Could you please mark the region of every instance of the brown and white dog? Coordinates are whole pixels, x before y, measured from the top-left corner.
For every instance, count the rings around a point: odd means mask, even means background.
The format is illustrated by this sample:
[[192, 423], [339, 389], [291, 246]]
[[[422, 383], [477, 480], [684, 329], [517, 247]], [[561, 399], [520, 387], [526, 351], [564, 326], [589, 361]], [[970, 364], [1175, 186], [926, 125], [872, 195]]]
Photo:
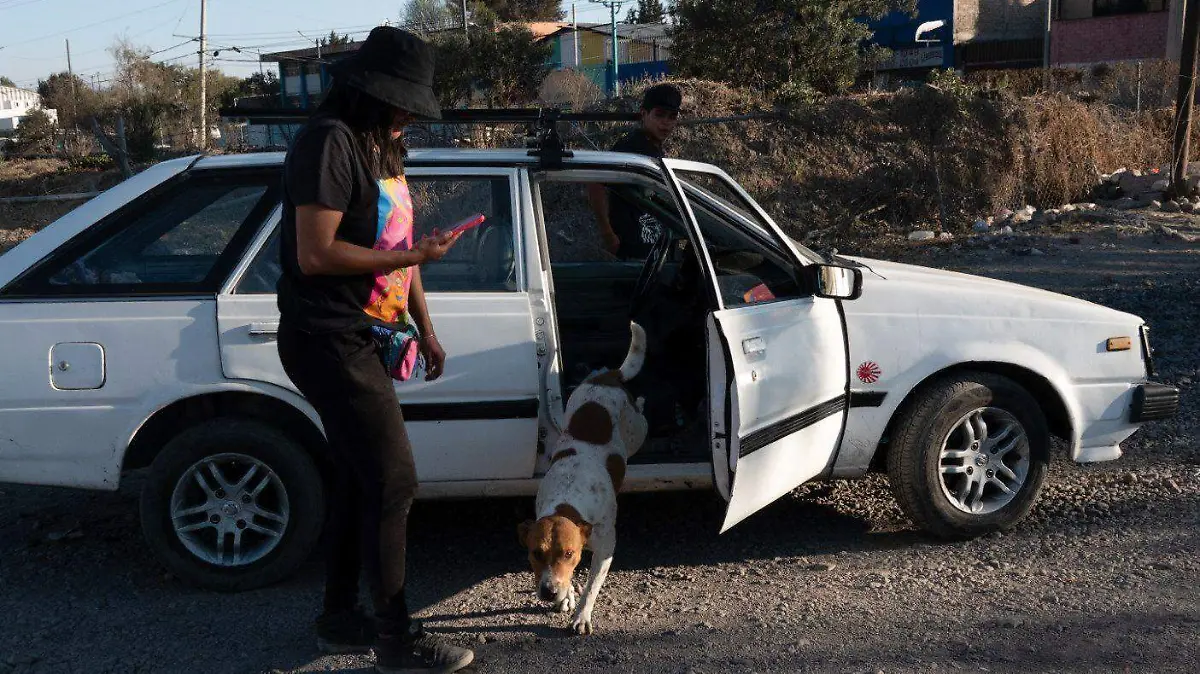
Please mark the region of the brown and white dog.
[[[612, 561], [616, 537], [617, 495], [625, 474], [627, 460], [644, 444], [648, 429], [642, 398], [635, 401], [624, 385], [641, 370], [645, 358], [646, 338], [642, 327], [631, 322], [632, 339], [628, 353], [620, 369], [592, 374], [572, 394], [566, 406], [567, 426], [553, 450], [550, 467], [541, 482], [536, 500], [537, 521], [527, 520], [518, 526], [520, 541], [527, 548], [532, 568], [537, 578], [539, 598], [552, 603], [557, 612], [575, 611], [570, 630], [578, 634], [592, 634], [592, 610]], [[593, 552], [588, 580], [579, 606], [571, 578], [585, 548]]]

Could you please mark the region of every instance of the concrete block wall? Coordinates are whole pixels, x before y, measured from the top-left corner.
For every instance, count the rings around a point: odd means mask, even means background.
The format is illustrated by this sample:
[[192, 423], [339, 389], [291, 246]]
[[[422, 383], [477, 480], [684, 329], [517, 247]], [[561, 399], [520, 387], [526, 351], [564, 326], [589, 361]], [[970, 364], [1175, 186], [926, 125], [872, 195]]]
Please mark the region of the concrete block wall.
[[1051, 37], [1051, 61], [1053, 65], [1066, 66], [1113, 61], [1166, 58], [1170, 12], [1156, 12], [1056, 21], [1052, 24]]

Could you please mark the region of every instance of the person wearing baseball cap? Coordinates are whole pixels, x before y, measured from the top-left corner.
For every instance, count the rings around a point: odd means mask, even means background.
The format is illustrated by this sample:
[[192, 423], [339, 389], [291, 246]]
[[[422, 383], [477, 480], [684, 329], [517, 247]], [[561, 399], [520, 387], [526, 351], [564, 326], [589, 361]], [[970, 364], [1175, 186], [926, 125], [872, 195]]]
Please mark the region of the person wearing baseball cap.
[[[407, 521], [418, 483], [412, 449], [387, 359], [397, 335], [415, 342], [425, 360], [427, 381], [442, 376], [446, 355], [438, 342], [425, 300], [419, 267], [439, 261], [456, 241], [454, 233], [413, 240], [414, 205], [404, 173], [404, 127], [417, 118], [440, 119], [440, 106], [433, 90], [434, 56], [432, 48], [416, 35], [394, 27], [374, 28], [355, 54], [330, 66], [334, 83], [317, 110], [296, 136], [284, 162], [280, 249], [281, 276], [277, 293], [280, 315], [277, 346], [283, 369], [320, 417], [328, 440], [330, 494], [323, 610], [316, 624], [318, 648], [327, 653], [374, 652], [378, 672], [455, 672], [471, 663], [473, 653], [429, 632], [411, 617], [406, 597]], [[360, 575], [370, 589], [374, 612], [370, 618], [358, 608]]]
[[[662, 225], [654, 217], [622, 199], [610, 199], [606, 186], [595, 184], [589, 186], [589, 202], [596, 215], [599, 231], [606, 250], [624, 260], [644, 259], [662, 232]], [[681, 90], [672, 84], [662, 83], [647, 88], [643, 94], [638, 127], [622, 137], [613, 145], [612, 150], [618, 152], [630, 152], [656, 158], [666, 157], [664, 146], [677, 127], [682, 100]]]

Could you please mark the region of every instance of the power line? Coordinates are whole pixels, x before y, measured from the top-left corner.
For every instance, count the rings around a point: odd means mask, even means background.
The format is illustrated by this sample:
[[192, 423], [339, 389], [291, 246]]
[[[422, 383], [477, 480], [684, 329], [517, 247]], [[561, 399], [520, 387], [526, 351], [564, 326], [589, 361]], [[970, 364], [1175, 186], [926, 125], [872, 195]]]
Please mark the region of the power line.
[[198, 40], [196, 39], [190, 39], [175, 45], [152, 52], [146, 55], [147, 58], [163, 53], [167, 52], [192, 43]]
[[[196, 40], [192, 39], [167, 48], [152, 52], [146, 55], [148, 59], [151, 55], [152, 56], [167, 52], [195, 41]], [[95, 66], [88, 66], [80, 69], [80, 72], [91, 72], [107, 66], [112, 63], [110, 59], [109, 63], [102, 65], [98, 64]], [[194, 53], [193, 51], [188, 54]]]
[[[257, 39], [279, 37], [294, 34], [296, 30], [289, 30], [287, 31], [253, 32], [235, 33], [210, 33], [210, 37], [227, 38], [244, 38]], [[303, 32], [322, 32], [326, 31], [341, 32], [368, 32], [377, 25], [371, 24], [369, 25], [363, 25], [315, 28], [303, 29], [297, 29]]]
[[0, 11], [16, 8], [32, 4], [43, 0], [29, 0], [19, 1], [18, 1], [7, 4], [0, 4]]
[[88, 24], [25, 40], [4, 45], [4, 47], [10, 47], [22, 45], [64, 35], [107, 23], [134, 15], [139, 14], [168, 5], [183, 1], [181, 0], [167, 0], [157, 4]]

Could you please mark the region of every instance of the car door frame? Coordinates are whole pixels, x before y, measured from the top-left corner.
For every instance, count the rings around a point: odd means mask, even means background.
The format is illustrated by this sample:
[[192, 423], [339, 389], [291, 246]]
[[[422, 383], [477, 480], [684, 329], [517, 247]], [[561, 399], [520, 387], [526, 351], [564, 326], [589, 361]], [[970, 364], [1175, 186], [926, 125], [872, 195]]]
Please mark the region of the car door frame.
[[[545, 297], [538, 330], [545, 330], [547, 354], [543, 359], [543, 378], [546, 420], [543, 445], [553, 445], [565, 427], [564, 414], [566, 399], [562, 374], [562, 349], [555, 305], [556, 300], [548, 240], [551, 234], [547, 231], [539, 185], [546, 182], [584, 185], [590, 180], [602, 182], [617, 176], [637, 176], [625, 181], [631, 184], [647, 182], [659, 185], [669, 194], [670, 190], [661, 168], [648, 159], [637, 156], [628, 164], [593, 161], [591, 157], [566, 163], [561, 169], [555, 169], [551, 177], [536, 175], [530, 177], [530, 194], [533, 232], [539, 244], [538, 254], [542, 271], [541, 278], [532, 282], [541, 284]], [[711, 461], [691, 463], [634, 463], [628, 466], [623, 491], [657, 491], [701, 489], [710, 487], [713, 481]], [[550, 466], [550, 455], [544, 454], [538, 459], [539, 475]], [[682, 224], [687, 228], [689, 237], [693, 236], [685, 217], [681, 215]]]
[[[533, 478], [537, 456], [541, 395], [534, 384], [528, 398], [464, 400], [439, 397], [436, 387], [443, 382], [428, 383], [415, 379], [398, 384], [398, 394], [409, 399], [425, 396], [417, 402], [406, 402], [403, 406], [418, 459], [419, 476], [423, 484], [479, 483]], [[446, 292], [426, 291], [431, 313], [437, 314], [440, 305], [463, 305], [481, 307], [501, 295], [507, 303], [521, 306], [528, 317], [531, 334], [534, 320], [529, 300], [516, 300], [530, 297], [527, 267], [527, 207], [523, 202], [522, 169], [509, 165], [462, 166], [454, 164], [418, 163], [406, 167], [406, 175], [415, 178], [426, 176], [441, 178], [506, 178], [509, 189], [513, 241], [514, 289], [502, 292], [480, 291]], [[494, 435], [480, 430], [478, 422], [496, 422], [504, 426], [499, 431], [511, 440], [512, 454], [506, 458], [500, 457], [492, 464], [477, 464], [474, 472], [467, 469], [467, 461], [460, 458], [434, 468], [425, 460], [426, 470], [421, 471], [421, 447], [456, 443], [470, 446]], [[218, 321], [221, 322], [222, 308], [238, 301], [273, 305], [276, 294], [244, 295], [236, 291], [255, 259], [276, 233], [280, 222], [278, 214], [263, 229], [218, 294]], [[432, 428], [446, 426], [450, 421], [462, 429], [463, 437], [453, 441], [431, 442], [420, 437]], [[268, 339], [278, 330], [278, 319], [271, 321], [254, 321], [242, 326], [252, 336]], [[294, 385], [277, 371], [267, 381], [296, 393]], [[535, 338], [532, 333], [527, 341], [530, 369], [537, 367]], [[439, 328], [443, 342], [454, 359], [453, 335]], [[229, 331], [222, 325], [222, 335]], [[522, 440], [511, 439], [519, 434]]]
[[[753, 510], [743, 514], [733, 508], [739, 493], [737, 463], [746, 461], [750, 453], [742, 455], [741, 443], [748, 438], [755, 438], [756, 451], [771, 450], [776, 454], [783, 450], [778, 443], [792, 439], [832, 417], [839, 421], [825, 424], [807, 436], [821, 445], [812, 451], [824, 452], [825, 459], [818, 471], [807, 466], [803, 479], [792, 488], [827, 472], [834, 461], [844, 433], [849, 410], [850, 364], [844, 311], [839, 300], [822, 300], [813, 294], [805, 298], [788, 298], [780, 302], [795, 302], [810, 299], [815, 307], [817, 302], [832, 302], [835, 307], [842, 359], [837, 379], [821, 385], [831, 389], [836, 382], [838, 394], [811, 408], [820, 411], [819, 418], [810, 424], [807, 406], [799, 408], [794, 415], [783, 417], [764, 427], [745, 434], [740, 432], [742, 412], [737, 393], [732, 347], [721, 325], [721, 313], [731, 317], [733, 312], [749, 309], [755, 305], [727, 308], [717, 285], [717, 275], [689, 197], [674, 170], [713, 175], [723, 180], [755, 213], [766, 227], [757, 237], [765, 233], [788, 259], [797, 275], [803, 265], [817, 262], [804, 256], [759, 205], [724, 171], [707, 164], [669, 159], [660, 159], [663, 172], [697, 242], [702, 255], [702, 265], [715, 291], [718, 310], [709, 313], [708, 326], [710, 420], [714, 482], [729, 508], [721, 530], [723, 532], [776, 498], [753, 506]], [[761, 224], [744, 222], [745, 218], [735, 213], [725, 213], [724, 222], [744, 230], [763, 229]], [[717, 399], [723, 400], [723, 415], [715, 408]], [[705, 203], [711, 199], [698, 195]], [[831, 318], [827, 307], [825, 319]]]

